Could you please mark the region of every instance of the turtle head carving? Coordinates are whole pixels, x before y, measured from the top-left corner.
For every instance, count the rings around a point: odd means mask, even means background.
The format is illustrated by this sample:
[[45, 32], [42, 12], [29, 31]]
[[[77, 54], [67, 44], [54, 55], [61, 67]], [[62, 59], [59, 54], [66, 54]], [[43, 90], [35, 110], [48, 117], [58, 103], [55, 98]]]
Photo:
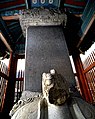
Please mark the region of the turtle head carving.
[[43, 92], [42, 90], [44, 98], [46, 98], [49, 103], [57, 105], [61, 105], [65, 103], [65, 102], [69, 97], [69, 90], [68, 85], [66, 81], [63, 76], [59, 74], [53, 69], [48, 73], [43, 73], [42, 76], [42, 88]]

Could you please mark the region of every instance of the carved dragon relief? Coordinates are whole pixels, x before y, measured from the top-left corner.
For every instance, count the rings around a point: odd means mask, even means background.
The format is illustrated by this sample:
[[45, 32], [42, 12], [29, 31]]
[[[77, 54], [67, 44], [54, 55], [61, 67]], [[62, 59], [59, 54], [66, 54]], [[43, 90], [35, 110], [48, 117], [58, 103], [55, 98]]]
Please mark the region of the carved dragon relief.
[[26, 38], [26, 29], [30, 26], [50, 26], [54, 25], [54, 26], [58, 25], [63, 24], [65, 28], [67, 21], [67, 16], [63, 11], [63, 13], [59, 10], [55, 9], [57, 10], [52, 9], [40, 8], [33, 8], [35, 9], [27, 10], [22, 10], [20, 15], [19, 18], [20, 23], [23, 33], [23, 34]]

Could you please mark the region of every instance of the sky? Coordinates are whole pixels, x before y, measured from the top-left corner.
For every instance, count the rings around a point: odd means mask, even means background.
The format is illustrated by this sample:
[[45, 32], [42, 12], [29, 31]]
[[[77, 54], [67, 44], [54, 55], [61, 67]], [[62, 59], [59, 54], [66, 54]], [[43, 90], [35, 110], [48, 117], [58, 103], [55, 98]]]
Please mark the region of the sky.
[[95, 41], [94, 43], [85, 53], [85, 55], [81, 54], [80, 56], [82, 61], [84, 61], [89, 55], [89, 53], [90, 55], [92, 51], [95, 51]]

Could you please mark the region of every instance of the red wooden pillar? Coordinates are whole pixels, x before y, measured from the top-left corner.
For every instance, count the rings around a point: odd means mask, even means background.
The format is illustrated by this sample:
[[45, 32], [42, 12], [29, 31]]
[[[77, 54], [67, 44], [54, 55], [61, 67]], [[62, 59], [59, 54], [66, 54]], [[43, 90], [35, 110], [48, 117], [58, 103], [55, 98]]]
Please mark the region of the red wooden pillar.
[[72, 55], [75, 66], [77, 74], [80, 87], [80, 89], [82, 93], [83, 98], [88, 102], [92, 102], [92, 98], [90, 92], [87, 81], [86, 80], [86, 76], [85, 76], [83, 71], [84, 71], [82, 62], [79, 54], [77, 53]]
[[9, 68], [9, 77], [7, 86], [5, 98], [3, 112], [6, 112], [8, 115], [13, 105], [14, 101], [14, 96], [15, 88], [16, 76], [17, 62], [18, 58], [17, 60], [17, 55], [13, 54], [15, 53], [10, 53], [10, 57]]

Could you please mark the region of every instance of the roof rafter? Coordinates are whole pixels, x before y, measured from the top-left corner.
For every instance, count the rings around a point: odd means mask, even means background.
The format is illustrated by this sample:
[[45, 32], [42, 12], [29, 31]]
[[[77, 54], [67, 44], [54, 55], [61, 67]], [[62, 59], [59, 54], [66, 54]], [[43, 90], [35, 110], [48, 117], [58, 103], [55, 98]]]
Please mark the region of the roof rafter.
[[2, 16], [2, 19], [7, 21], [8, 20], [18, 20], [19, 19], [19, 15], [16, 15], [12, 16]]
[[93, 23], [95, 19], [95, 14], [94, 14], [91, 20], [86, 29], [82, 35], [77, 45], [78, 49], [79, 47], [83, 41], [83, 40], [87, 33]]
[[9, 52], [13, 52], [13, 51], [5, 38], [1, 32], [0, 33], [0, 38], [5, 45], [9, 51]]

